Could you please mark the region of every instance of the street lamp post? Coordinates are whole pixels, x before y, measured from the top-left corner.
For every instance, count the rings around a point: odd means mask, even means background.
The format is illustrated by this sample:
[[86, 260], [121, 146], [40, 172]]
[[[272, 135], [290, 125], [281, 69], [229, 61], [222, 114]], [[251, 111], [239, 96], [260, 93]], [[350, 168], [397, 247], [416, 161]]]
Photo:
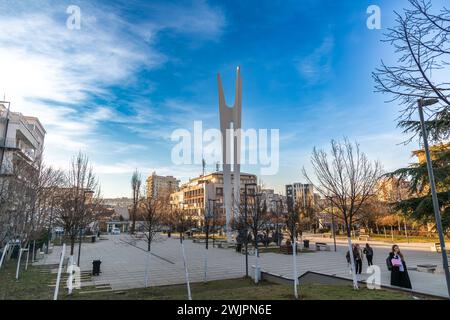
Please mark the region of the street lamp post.
[[214, 199], [208, 199], [208, 210], [206, 210], [204, 217], [205, 217], [206, 235], [205, 248], [204, 275], [204, 281], [206, 284], [207, 280], [207, 263], [209, 235], [209, 222], [211, 218], [211, 201], [213, 204], [213, 212], [214, 210], [214, 204], [216, 200]]
[[[276, 243], [279, 247], [281, 244], [279, 240], [279, 218], [280, 212], [279, 208], [281, 207], [282, 209], [282, 200], [280, 199], [278, 200], [273, 200], [270, 202], [274, 202], [276, 206], [276, 237], [277, 235]], [[280, 207], [278, 206], [279, 202], [281, 204]]]
[[52, 199], [50, 211], [50, 215], [49, 228], [47, 238], [47, 243], [46, 254], [48, 254], [49, 247], [52, 236], [53, 220], [53, 216], [54, 202], [55, 198], [60, 198], [60, 196], [56, 196], [52, 195]]
[[422, 99], [424, 98], [418, 100], [418, 108], [419, 114], [424, 145], [424, 149], [426, 157], [427, 164], [427, 168], [429, 179], [431, 192], [432, 196], [432, 200], [434, 211], [435, 220], [440, 242], [443, 265], [446, 281], [448, 294], [450, 299], [450, 277], [448, 261], [446, 250], [445, 239], [442, 227], [441, 217], [439, 207], [434, 176], [428, 142], [427, 133], [424, 120], [423, 107], [426, 106], [432, 105], [438, 102], [438, 99]]
[[[82, 240], [82, 220], [80, 220], [79, 229], [79, 246], [78, 251], [77, 266], [80, 267], [81, 248]], [[83, 196], [82, 209], [83, 207], [82, 214], [83, 214], [81, 218], [82, 219], [84, 218], [85, 212], [84, 213], [85, 209], [86, 194], [91, 193], [92, 195], [93, 191], [89, 190], [84, 190], [83, 192]]]
[[248, 237], [247, 218], [248, 213], [247, 194], [247, 187], [250, 186], [255, 186], [256, 188], [257, 184], [255, 183], [246, 183], [244, 187], [244, 224], [246, 233], [245, 234], [245, 257], [246, 273], [246, 277], [248, 277]]
[[332, 231], [334, 243], [334, 249], [335, 253], [337, 251], [336, 240], [335, 221], [334, 223], [334, 213], [333, 211], [334, 207], [330, 197], [331, 212], [332, 226]]

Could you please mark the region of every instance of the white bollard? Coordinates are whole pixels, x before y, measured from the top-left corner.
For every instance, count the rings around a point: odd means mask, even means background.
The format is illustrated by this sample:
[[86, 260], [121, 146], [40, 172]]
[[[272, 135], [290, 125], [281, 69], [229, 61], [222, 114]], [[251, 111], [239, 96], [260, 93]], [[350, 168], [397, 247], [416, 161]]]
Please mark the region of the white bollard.
[[192, 300], [191, 292], [190, 287], [189, 276], [188, 272], [187, 261], [185, 253], [184, 244], [185, 243], [181, 242], [182, 252], [183, 259], [184, 263], [185, 271], [185, 276], [187, 285], [188, 295], [188, 300]]
[[293, 264], [294, 282], [294, 294], [296, 299], [298, 299], [298, 276], [297, 269], [296, 252], [297, 248], [296, 246], [297, 238], [294, 238], [294, 240], [292, 244], [293, 250]]
[[6, 244], [2, 253], [2, 255], [0, 259], [0, 270], [3, 264], [4, 259], [5, 259], [6, 254], [7, 250], [8, 252], [9, 244]]
[[54, 294], [54, 300], [57, 300], [58, 298], [59, 287], [61, 278], [62, 267], [65, 253], [66, 246], [64, 243], [63, 245], [60, 260], [57, 277], [55, 289]]
[[16, 280], [20, 279], [19, 278], [20, 266], [21, 258], [23, 251], [24, 251], [26, 250], [21, 248], [19, 251], [19, 255], [18, 260], [16, 271]]

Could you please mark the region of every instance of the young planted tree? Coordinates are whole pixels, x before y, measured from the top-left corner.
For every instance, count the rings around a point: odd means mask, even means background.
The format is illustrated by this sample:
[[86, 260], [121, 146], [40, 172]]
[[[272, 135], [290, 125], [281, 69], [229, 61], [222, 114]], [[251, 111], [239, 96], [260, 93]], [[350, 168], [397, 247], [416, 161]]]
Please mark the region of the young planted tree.
[[64, 229], [65, 235], [69, 240], [70, 244], [70, 255], [72, 260], [73, 258], [75, 244], [77, 237], [81, 237], [82, 231], [92, 222], [96, 219], [96, 215], [99, 210], [101, 205], [99, 184], [91, 166], [88, 157], [80, 152], [77, 156], [73, 157], [68, 171], [65, 176], [65, 186], [57, 191], [58, 197], [54, 204], [54, 208], [56, 215], [55, 223]]
[[189, 278], [188, 266], [184, 244], [184, 238], [185, 232], [191, 228], [193, 224], [193, 217], [192, 213], [188, 210], [182, 209], [173, 209], [170, 213], [169, 218], [171, 222], [179, 233], [180, 239], [180, 243], [184, 265], [185, 271], [185, 276], [188, 294], [188, 300], [192, 300], [190, 285]]
[[355, 269], [352, 245], [351, 234], [353, 223], [357, 220], [363, 206], [374, 193], [379, 178], [382, 172], [381, 166], [378, 161], [371, 162], [363, 152], [361, 152], [358, 143], [353, 144], [346, 139], [342, 142], [331, 140], [331, 150], [329, 155], [323, 150], [314, 148], [311, 159], [311, 163], [314, 171], [315, 184], [303, 167], [303, 173], [306, 179], [315, 186], [316, 190], [323, 195], [327, 195], [344, 222], [348, 240], [348, 250], [350, 251], [354, 289], [358, 289], [358, 284]]
[[136, 169], [133, 173], [131, 180], [132, 198], [133, 203], [132, 201], [131, 215], [132, 223], [130, 233], [134, 235], [136, 224], [136, 218], [138, 207], [138, 205], [140, 198], [141, 187], [142, 181], [141, 175]]
[[[248, 229], [252, 235], [253, 244], [255, 251], [255, 262], [256, 268], [255, 272], [259, 271], [259, 256], [258, 245], [260, 240], [259, 233], [264, 230], [266, 226], [270, 221], [270, 214], [267, 209], [267, 205], [265, 200], [261, 202], [260, 196], [256, 194], [253, 203], [247, 204], [247, 220], [244, 219], [244, 225], [246, 225], [246, 229]], [[256, 273], [255, 276], [255, 282], [257, 283], [259, 280]]]
[[287, 205], [287, 213], [285, 217], [285, 221], [291, 244], [292, 248], [293, 260], [293, 267], [294, 289], [294, 295], [297, 300], [299, 296], [298, 293], [298, 282], [297, 263], [296, 259], [297, 247], [297, 242], [300, 224], [300, 211], [293, 202], [294, 199], [288, 198]]

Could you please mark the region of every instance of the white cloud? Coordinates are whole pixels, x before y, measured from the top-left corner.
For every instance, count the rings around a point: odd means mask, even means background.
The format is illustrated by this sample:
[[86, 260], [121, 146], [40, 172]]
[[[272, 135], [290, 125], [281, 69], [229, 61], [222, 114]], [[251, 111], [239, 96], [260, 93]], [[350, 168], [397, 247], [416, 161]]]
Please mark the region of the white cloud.
[[[203, 1], [194, 1], [191, 6], [158, 4], [152, 25], [141, 22], [130, 22], [122, 18], [116, 6], [102, 7], [102, 3], [78, 2], [81, 9], [81, 30], [70, 30], [66, 28], [66, 5], [49, 1], [8, 1], [0, 3], [0, 97], [5, 93], [13, 110], [38, 117], [47, 130], [45, 148], [48, 163], [60, 165], [69, 161], [68, 151], [73, 153], [80, 149], [88, 153], [95, 153], [98, 144], [105, 148], [109, 145], [112, 152], [124, 152], [129, 146], [117, 146], [115, 139], [103, 135], [101, 141], [97, 136], [102, 122], [113, 122], [123, 124], [147, 125], [164, 119], [148, 106], [148, 102], [134, 101], [126, 115], [119, 112], [112, 105], [98, 105], [91, 97], [98, 96], [106, 99], [110, 97], [109, 86], [118, 85], [124, 87], [136, 83], [136, 74], [143, 69], [152, 70], [164, 64], [169, 58], [154, 45], [159, 31], [169, 29], [179, 33], [191, 33], [208, 38], [218, 38], [223, 30], [224, 22], [223, 14]], [[120, 166], [108, 167], [108, 160], [99, 165], [104, 171], [121, 172]], [[142, 148], [139, 143], [134, 143], [131, 149]], [[146, 93], [150, 95], [154, 88], [150, 86]]]
[[332, 71], [332, 53], [334, 46], [334, 38], [330, 36], [324, 38], [320, 46], [313, 50], [313, 52], [305, 57], [298, 60], [297, 63], [297, 68], [300, 74], [308, 81], [313, 84], [320, 82], [327, 79]]

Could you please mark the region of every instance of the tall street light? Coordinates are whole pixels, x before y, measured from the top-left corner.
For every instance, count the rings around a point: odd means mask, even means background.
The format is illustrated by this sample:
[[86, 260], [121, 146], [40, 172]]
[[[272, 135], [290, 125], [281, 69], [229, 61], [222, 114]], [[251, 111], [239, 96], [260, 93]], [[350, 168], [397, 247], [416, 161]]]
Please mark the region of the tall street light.
[[418, 100], [418, 109], [420, 118], [421, 128], [423, 139], [427, 165], [428, 174], [430, 183], [430, 187], [432, 196], [432, 200], [434, 211], [436, 225], [438, 232], [440, 243], [443, 262], [443, 266], [445, 274], [447, 287], [449, 297], [450, 299], [450, 278], [448, 260], [446, 250], [445, 239], [442, 227], [441, 217], [439, 208], [439, 204], [437, 196], [434, 174], [432, 166], [431, 158], [428, 143], [426, 126], [425, 125], [423, 110], [423, 107], [432, 105], [438, 102], [438, 99], [426, 99], [422, 98]]
[[245, 232], [245, 257], [246, 273], [246, 277], [248, 277], [248, 233], [247, 222], [248, 218], [247, 217], [248, 213], [247, 198], [247, 188], [248, 186], [252, 186], [256, 187], [258, 185], [255, 183], [246, 183], [244, 187], [244, 216], [245, 222], [244, 220]]
[[[280, 213], [279, 208], [281, 207], [283, 206], [282, 199], [279, 199], [277, 200], [274, 199], [270, 201], [273, 203], [275, 203], [276, 209], [276, 233], [277, 237], [276, 239], [276, 243], [279, 247], [281, 245], [279, 237], [279, 217]], [[280, 202], [280, 207], [278, 205]]]
[[86, 198], [86, 194], [93, 194], [94, 192], [90, 190], [84, 190], [83, 193], [82, 212], [82, 216], [80, 220], [79, 231], [79, 244], [78, 253], [77, 266], [80, 267], [81, 248], [82, 240], [82, 224], [85, 213], [85, 206]]
[[60, 196], [55, 196], [52, 194], [51, 206], [50, 211], [50, 218], [48, 231], [47, 240], [46, 254], [48, 254], [49, 250], [50, 243], [52, 239], [53, 220], [54, 201], [55, 199], [60, 198], [62, 197]]

